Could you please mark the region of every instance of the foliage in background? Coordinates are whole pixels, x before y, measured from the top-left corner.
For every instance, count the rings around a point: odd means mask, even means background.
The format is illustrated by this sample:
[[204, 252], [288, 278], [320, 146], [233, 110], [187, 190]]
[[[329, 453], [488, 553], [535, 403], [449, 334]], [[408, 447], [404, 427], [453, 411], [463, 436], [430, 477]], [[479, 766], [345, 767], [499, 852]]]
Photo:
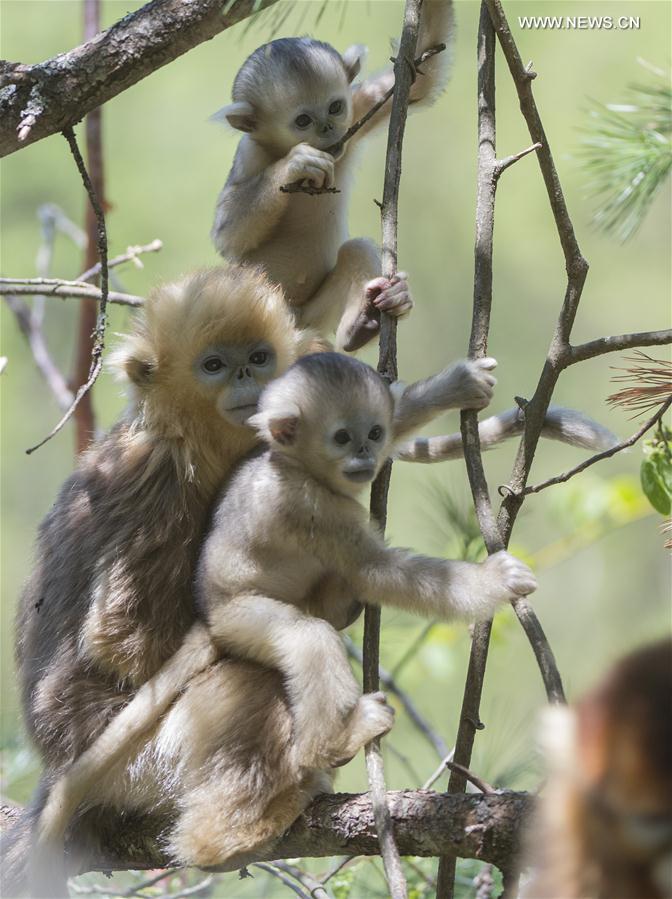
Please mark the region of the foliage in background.
[[623, 241], [629, 239], [640, 226], [655, 196], [666, 179], [672, 166], [672, 87], [661, 71], [656, 70], [650, 84], [629, 85], [626, 102], [609, 104], [593, 101], [583, 144], [584, 165], [588, 179], [588, 187], [598, 204], [592, 220], [597, 227]]

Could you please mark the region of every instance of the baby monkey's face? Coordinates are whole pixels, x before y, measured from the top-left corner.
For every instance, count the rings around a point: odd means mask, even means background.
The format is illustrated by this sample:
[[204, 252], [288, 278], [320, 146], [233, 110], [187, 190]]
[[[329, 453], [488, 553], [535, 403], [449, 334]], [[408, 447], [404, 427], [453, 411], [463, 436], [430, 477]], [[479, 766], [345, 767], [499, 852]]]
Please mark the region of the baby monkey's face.
[[318, 149], [324, 150], [339, 141], [349, 126], [351, 118], [350, 90], [334, 85], [332, 89], [325, 90], [320, 97], [308, 97], [297, 103], [291, 111], [291, 117], [287, 130], [292, 138], [291, 146], [305, 142]]

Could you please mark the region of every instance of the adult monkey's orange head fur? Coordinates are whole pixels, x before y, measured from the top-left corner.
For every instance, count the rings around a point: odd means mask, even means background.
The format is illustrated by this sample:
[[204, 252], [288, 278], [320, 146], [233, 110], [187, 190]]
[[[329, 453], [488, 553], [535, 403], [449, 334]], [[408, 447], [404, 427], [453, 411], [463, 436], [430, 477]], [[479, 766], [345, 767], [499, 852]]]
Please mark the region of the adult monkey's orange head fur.
[[237, 458], [254, 444], [256, 437], [245, 421], [253, 413], [260, 390], [269, 380], [283, 373], [300, 355], [323, 346], [315, 334], [297, 329], [280, 288], [272, 285], [258, 269], [243, 266], [230, 266], [200, 270], [154, 289], [137, 319], [133, 334], [125, 339], [112, 358], [112, 365], [131, 381], [143, 422], [143, 429], [154, 437], [166, 438], [185, 454], [185, 462], [214, 473], [232, 458]]

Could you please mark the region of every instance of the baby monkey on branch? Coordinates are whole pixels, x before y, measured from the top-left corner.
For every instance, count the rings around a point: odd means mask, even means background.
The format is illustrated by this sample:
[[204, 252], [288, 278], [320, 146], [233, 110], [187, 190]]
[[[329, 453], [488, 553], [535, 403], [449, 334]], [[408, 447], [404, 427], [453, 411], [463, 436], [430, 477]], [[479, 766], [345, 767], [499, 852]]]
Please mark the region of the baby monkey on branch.
[[215, 864], [280, 834], [316, 794], [305, 787], [307, 772], [317, 791], [324, 789], [324, 776], [356, 754], [367, 742], [391, 729], [394, 714], [380, 693], [361, 696], [337, 630], [351, 622], [355, 597], [447, 620], [489, 618], [501, 604], [536, 590], [534, 575], [524, 564], [503, 551], [478, 564], [430, 558], [386, 545], [356, 497], [374, 478], [399, 441], [449, 407], [481, 409], [489, 403], [495, 381], [492, 359], [458, 362], [437, 375], [407, 387], [388, 384], [368, 365], [331, 352], [303, 357], [263, 392], [258, 413], [249, 420], [266, 442], [239, 465], [225, 485], [198, 565], [196, 587], [200, 618], [177, 653], [139, 691], [102, 734], [54, 784], [38, 823], [33, 862], [44, 870], [55, 863], [69, 819], [104, 769], [126, 762], [187, 683], [222, 655], [263, 665], [281, 672], [294, 728], [286, 757], [276, 763], [285, 769], [284, 788], [295, 794], [289, 818], [270, 822], [268, 809], [280, 781], [259, 785], [247, 799], [244, 823], [233, 821], [223, 808], [211, 810], [225, 834], [217, 843], [218, 858], [203, 860], [202, 849], [184, 849], [198, 840], [198, 821], [209, 817], [201, 803], [183, 810], [171, 842], [177, 860]]
[[[369, 239], [348, 239], [347, 213], [354, 168], [363, 139], [388, 122], [390, 107], [382, 105], [394, 88], [394, 73], [391, 67], [354, 85], [366, 48], [356, 44], [341, 54], [327, 43], [307, 38], [282, 38], [259, 47], [247, 59], [233, 81], [233, 102], [214, 115], [243, 132], [229, 176], [218, 200], [212, 234], [216, 248], [227, 259], [260, 265], [272, 281], [281, 285], [302, 326], [315, 327], [323, 333], [335, 330], [337, 347], [350, 351], [360, 348], [378, 332], [382, 311], [399, 318], [407, 314], [413, 304], [403, 272], [391, 279], [382, 278], [378, 247]], [[418, 47], [422, 68], [411, 89], [411, 106], [429, 105], [445, 85], [450, 54], [437, 50], [452, 41], [453, 11], [451, 0], [424, 0]], [[302, 184], [326, 193], [316, 197], [286, 187]], [[357, 130], [350, 127], [365, 120]]]

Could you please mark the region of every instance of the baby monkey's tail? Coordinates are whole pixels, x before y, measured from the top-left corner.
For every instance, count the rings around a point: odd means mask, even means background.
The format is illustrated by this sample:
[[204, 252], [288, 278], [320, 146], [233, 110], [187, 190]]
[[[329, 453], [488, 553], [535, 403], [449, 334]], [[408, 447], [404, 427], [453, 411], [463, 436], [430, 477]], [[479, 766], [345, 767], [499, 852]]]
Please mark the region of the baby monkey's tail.
[[88, 748], [53, 782], [39, 815], [34, 815], [33, 844], [30, 856], [30, 895], [38, 899], [55, 896], [49, 889], [49, 873], [65, 868], [64, 853], [64, 840], [69, 823], [79, 806], [92, 791], [98, 779], [113, 766], [130, 761], [140, 742], [177, 697], [191, 677], [208, 667], [216, 658], [216, 650], [205, 627], [196, 623], [190, 630], [180, 648], [164, 665], [155, 676], [145, 683]]
[[[611, 448], [618, 443], [618, 439], [611, 431], [580, 412], [557, 406], [550, 406], [542, 430], [542, 436], [592, 451], [600, 451]], [[395, 458], [402, 461], [432, 463], [464, 457], [460, 432], [450, 435], [430, 437], [419, 437], [399, 445], [395, 453]], [[491, 449], [510, 438], [522, 434], [524, 429], [524, 412], [517, 408], [483, 420], [479, 424], [479, 434], [481, 449]]]

